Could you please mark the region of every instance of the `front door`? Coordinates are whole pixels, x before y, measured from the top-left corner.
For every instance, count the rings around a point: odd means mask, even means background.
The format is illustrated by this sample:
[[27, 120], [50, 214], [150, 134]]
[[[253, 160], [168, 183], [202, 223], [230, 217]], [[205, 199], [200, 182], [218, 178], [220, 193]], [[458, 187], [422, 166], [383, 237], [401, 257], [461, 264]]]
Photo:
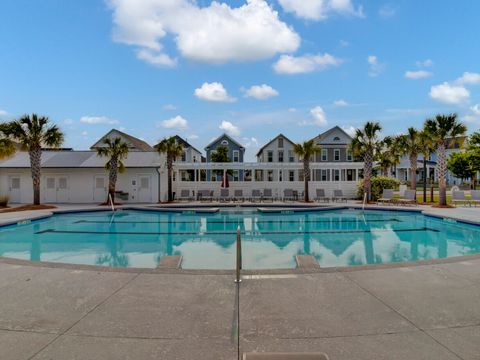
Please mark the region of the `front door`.
[[45, 202], [50, 203], [67, 203], [69, 200], [69, 195], [68, 176], [46, 176], [45, 179], [45, 191], [44, 195], [45, 199]]
[[56, 178], [52, 176], [49, 176], [45, 178], [45, 190], [44, 194], [45, 198], [45, 202], [49, 203], [53, 203], [57, 202], [56, 191]]
[[19, 203], [21, 199], [20, 184], [20, 176], [10, 176], [9, 179], [9, 201], [13, 203]]
[[107, 183], [106, 176], [100, 175], [94, 177], [94, 191], [93, 198], [95, 202], [105, 202], [107, 199]]
[[67, 203], [69, 200], [69, 194], [68, 177], [64, 176], [60, 176], [56, 178], [57, 182], [57, 191], [56, 198], [57, 196], [56, 202], [59, 203]]
[[145, 203], [150, 202], [152, 201], [151, 176], [145, 175], [141, 175], [143, 176], [139, 176], [138, 180], [137, 195], [137, 201], [140, 202]]

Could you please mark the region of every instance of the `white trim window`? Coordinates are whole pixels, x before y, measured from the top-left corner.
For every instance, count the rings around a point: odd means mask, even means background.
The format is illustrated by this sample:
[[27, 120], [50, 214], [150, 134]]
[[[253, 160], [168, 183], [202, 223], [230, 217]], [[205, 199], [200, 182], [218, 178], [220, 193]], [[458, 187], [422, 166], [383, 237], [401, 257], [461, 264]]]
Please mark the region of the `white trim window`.
[[332, 181], [340, 181], [340, 170], [338, 169], [333, 169]]
[[353, 161], [353, 155], [351, 151], [347, 149], [347, 161]]
[[278, 162], [279, 162], [283, 163], [284, 161], [284, 152], [283, 150], [279, 150], [278, 153]]
[[340, 149], [334, 149], [334, 161], [340, 161]]
[[234, 170], [233, 173], [233, 178], [232, 176], [233, 181], [238, 182], [239, 180], [239, 170]]
[[328, 153], [327, 149], [321, 149], [321, 161], [327, 161], [328, 159]]
[[233, 150], [233, 162], [238, 163], [240, 160], [239, 154], [239, 150]]
[[268, 152], [267, 150], [267, 162], [271, 163], [272, 161], [273, 163], [273, 151], [269, 150]]

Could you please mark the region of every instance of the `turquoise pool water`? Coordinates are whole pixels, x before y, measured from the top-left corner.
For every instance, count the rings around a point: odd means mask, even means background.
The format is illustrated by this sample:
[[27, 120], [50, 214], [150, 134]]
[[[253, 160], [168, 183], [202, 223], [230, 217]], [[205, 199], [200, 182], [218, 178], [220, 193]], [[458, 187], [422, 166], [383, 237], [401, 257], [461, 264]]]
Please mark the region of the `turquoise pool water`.
[[112, 217], [112, 212], [95, 212], [58, 215], [26, 224], [0, 228], [0, 256], [31, 260], [109, 266], [155, 268], [164, 255], [183, 255], [182, 267], [189, 269], [230, 269], [234, 267], [236, 230], [239, 225], [242, 232], [244, 269], [291, 268], [296, 267], [295, 254], [312, 254], [323, 267], [361, 265], [441, 258], [471, 254], [480, 252], [480, 227], [428, 217], [412, 212], [340, 210], [282, 214], [276, 213], [262, 213], [255, 210], [225, 210], [214, 214], [119, 211]]

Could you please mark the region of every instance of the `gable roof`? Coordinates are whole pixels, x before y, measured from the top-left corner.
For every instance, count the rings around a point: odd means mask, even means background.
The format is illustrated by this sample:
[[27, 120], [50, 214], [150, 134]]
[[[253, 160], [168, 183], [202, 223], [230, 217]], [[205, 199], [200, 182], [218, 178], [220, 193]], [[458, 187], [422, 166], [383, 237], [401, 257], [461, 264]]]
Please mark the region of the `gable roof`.
[[117, 133], [123, 140], [129, 144], [129, 148], [134, 149], [138, 151], [155, 151], [149, 144], [142, 140], [116, 129], [111, 129], [111, 130], [90, 147], [90, 149], [94, 149], [103, 146], [103, 141], [107, 138], [112, 138], [113, 133]]
[[296, 144], [284, 135], [281, 133], [278, 135], [263, 146], [259, 149], [256, 155], [257, 156], [259, 156], [262, 151], [269, 145], [273, 142], [280, 137], [281, 137], [292, 144], [292, 145]]
[[314, 137], [313, 139], [317, 139], [317, 137], [319, 141], [325, 138], [333, 132], [335, 131], [339, 131], [345, 135], [348, 139], [352, 140], [352, 137], [344, 130], [340, 127], [337, 125]]
[[178, 135], [176, 135], [174, 136], [177, 141], [177, 143], [181, 144], [184, 148], [191, 148], [200, 154], [202, 154], [198, 149], [193, 146], [181, 137]]
[[208, 151], [209, 147], [220, 140], [221, 138], [225, 137], [229, 139], [232, 142], [238, 146], [242, 149], [245, 150], [245, 147], [239, 143], [231, 137], [225, 133], [224, 133], [209, 143], [205, 148], [206, 151]]

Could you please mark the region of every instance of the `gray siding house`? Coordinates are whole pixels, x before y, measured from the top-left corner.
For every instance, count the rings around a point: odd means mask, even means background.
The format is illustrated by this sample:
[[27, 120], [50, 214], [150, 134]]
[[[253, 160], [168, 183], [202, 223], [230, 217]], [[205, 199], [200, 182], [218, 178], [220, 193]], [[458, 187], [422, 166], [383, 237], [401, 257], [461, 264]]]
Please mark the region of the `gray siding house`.
[[257, 157], [257, 162], [281, 163], [285, 163], [289, 162], [291, 163], [300, 161], [298, 157], [293, 150], [295, 143], [282, 134], [280, 134], [260, 148], [256, 155]]
[[[230, 162], [237, 163], [243, 163], [244, 161], [245, 147], [228, 135], [224, 133], [220, 136], [214, 140], [205, 147], [206, 155], [206, 162], [208, 163], [212, 162], [212, 154], [216, 151], [218, 147], [223, 146], [227, 147], [228, 151], [228, 155]], [[244, 175], [242, 170], [236, 170], [229, 178], [238, 181], [243, 181], [243, 177]], [[222, 175], [218, 174], [214, 177], [211, 171], [207, 171], [207, 181], [221, 180]]]
[[321, 146], [321, 151], [315, 155], [314, 162], [354, 162], [353, 156], [348, 149], [352, 140], [352, 138], [342, 129], [338, 126], [336, 126], [320, 134], [313, 139], [316, 145]]

